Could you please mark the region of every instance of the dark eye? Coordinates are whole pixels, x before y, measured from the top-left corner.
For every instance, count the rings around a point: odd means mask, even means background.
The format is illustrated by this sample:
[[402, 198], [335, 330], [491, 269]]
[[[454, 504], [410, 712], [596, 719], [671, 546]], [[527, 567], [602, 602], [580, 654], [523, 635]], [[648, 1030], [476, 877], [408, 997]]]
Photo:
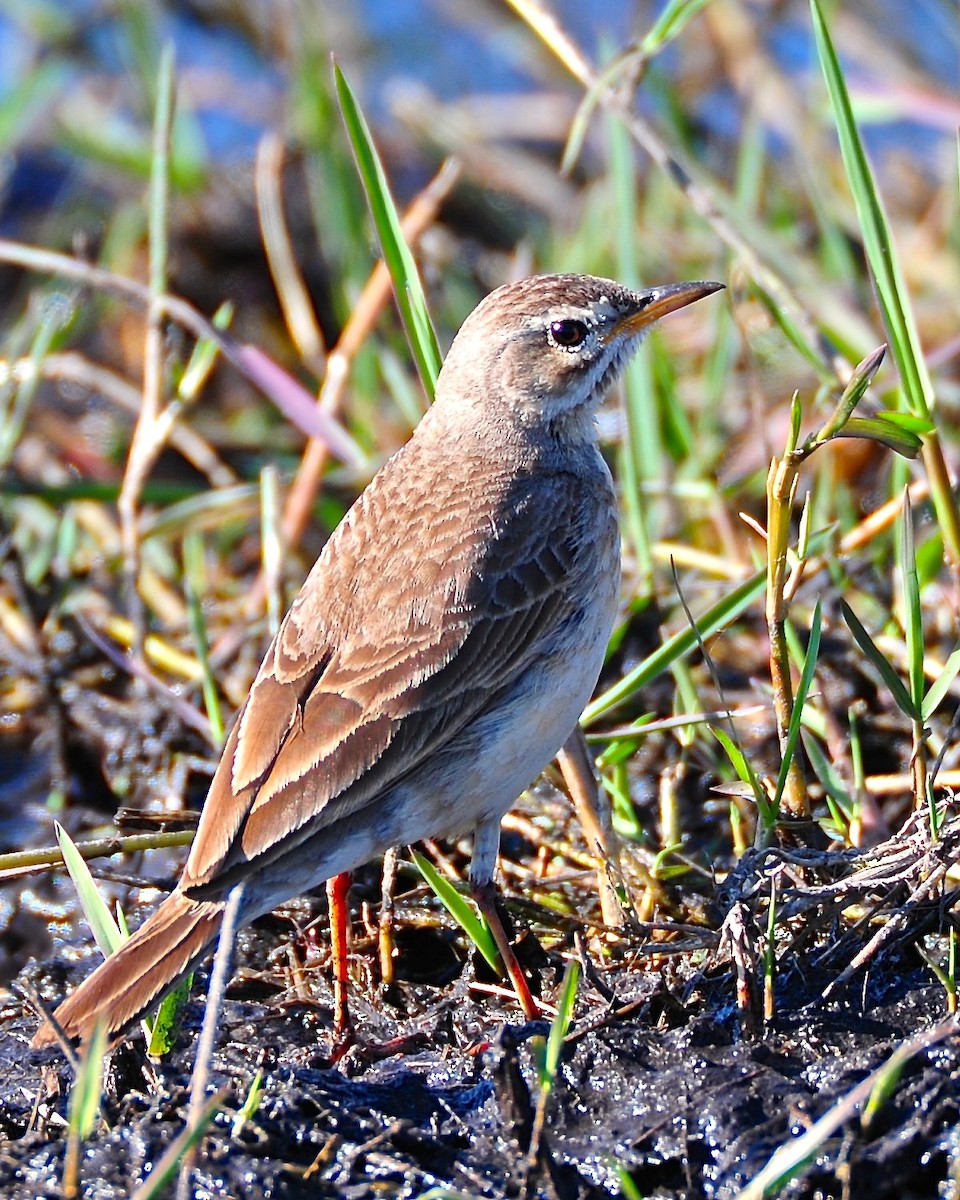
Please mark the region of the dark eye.
[[559, 346], [565, 348], [576, 348], [583, 344], [588, 335], [588, 327], [584, 322], [574, 319], [560, 319], [551, 323], [549, 331], [551, 339]]

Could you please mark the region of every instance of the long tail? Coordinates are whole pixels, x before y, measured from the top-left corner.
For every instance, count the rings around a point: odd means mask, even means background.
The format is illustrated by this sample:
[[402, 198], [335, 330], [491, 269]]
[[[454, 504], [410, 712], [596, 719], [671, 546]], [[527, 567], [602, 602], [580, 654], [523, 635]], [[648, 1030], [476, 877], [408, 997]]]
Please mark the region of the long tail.
[[[87, 1042], [99, 1020], [103, 1020], [111, 1038], [153, 1007], [199, 962], [207, 948], [216, 937], [222, 921], [224, 906], [222, 902], [190, 900], [178, 888], [120, 949], [97, 968], [56, 1011], [55, 1016], [69, 1038]], [[31, 1044], [38, 1048], [53, 1044], [57, 1038], [49, 1023], [44, 1022]]]

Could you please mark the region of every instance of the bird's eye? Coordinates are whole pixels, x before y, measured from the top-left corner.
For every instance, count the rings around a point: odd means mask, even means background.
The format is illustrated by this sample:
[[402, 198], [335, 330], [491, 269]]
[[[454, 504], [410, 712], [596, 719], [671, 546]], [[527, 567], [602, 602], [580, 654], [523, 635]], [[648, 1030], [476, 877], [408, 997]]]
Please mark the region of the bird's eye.
[[552, 322], [549, 328], [550, 338], [556, 345], [568, 349], [576, 348], [583, 344], [588, 335], [588, 327], [583, 321], [572, 319], [561, 319]]

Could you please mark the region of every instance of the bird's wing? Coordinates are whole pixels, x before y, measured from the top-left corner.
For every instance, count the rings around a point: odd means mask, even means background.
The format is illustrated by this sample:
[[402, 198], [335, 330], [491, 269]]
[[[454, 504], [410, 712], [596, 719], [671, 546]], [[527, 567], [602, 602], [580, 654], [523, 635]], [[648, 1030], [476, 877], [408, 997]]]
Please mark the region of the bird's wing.
[[335, 533], [278, 632], [232, 732], [206, 802], [183, 880], [186, 887], [212, 882], [235, 864], [272, 858], [360, 807], [412, 770], [456, 734], [534, 659], [543, 640], [574, 612], [567, 580], [580, 535], [583, 495], [567, 476], [546, 490], [538, 479], [535, 515], [530, 495], [464, 499], [461, 487], [445, 495], [441, 480], [426, 497], [412, 528], [393, 528], [388, 483], [368, 490]]

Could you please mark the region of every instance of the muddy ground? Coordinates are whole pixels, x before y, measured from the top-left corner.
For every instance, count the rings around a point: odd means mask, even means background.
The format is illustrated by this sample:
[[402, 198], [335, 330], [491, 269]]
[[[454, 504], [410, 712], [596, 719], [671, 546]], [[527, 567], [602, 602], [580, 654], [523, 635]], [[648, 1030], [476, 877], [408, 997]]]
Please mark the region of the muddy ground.
[[[546, 998], [553, 998], [566, 957], [580, 955], [585, 971], [539, 1147], [530, 1147], [539, 1089], [536, 1053], [549, 1024], [523, 1022], [508, 999], [475, 987], [478, 973], [458, 937], [415, 891], [398, 907], [399, 983], [389, 998], [368, 978], [371, 950], [359, 937], [354, 1012], [360, 1041], [337, 1065], [331, 1062], [329, 975], [311, 960], [309, 921], [322, 913], [322, 899], [308, 899], [242, 933], [208, 1089], [223, 1090], [223, 1107], [200, 1144], [193, 1183], [195, 1196], [415, 1196], [437, 1187], [481, 1196], [599, 1197], [632, 1191], [642, 1197], [732, 1198], [765, 1167], [777, 1148], [802, 1137], [827, 1113], [837, 1116], [782, 1196], [914, 1198], [953, 1195], [960, 1151], [960, 1043], [947, 1016], [947, 993], [919, 952], [943, 931], [955, 895], [942, 881], [960, 843], [960, 817], [949, 816], [936, 842], [922, 818], [872, 852], [773, 849], [747, 855], [722, 885], [700, 933], [687, 927], [666, 938], [643, 927], [629, 928], [607, 945], [542, 910], [523, 906], [549, 950], [537, 971]], [[84, 1149], [79, 1173], [84, 1196], [131, 1196], [183, 1128], [206, 979], [200, 976], [175, 1053], [160, 1065], [148, 1063], [138, 1034], [110, 1058], [100, 1128]], [[5, 1006], [0, 1052], [0, 1194], [12, 1199], [61, 1196], [66, 1140], [63, 1126], [72, 1074], [59, 1054], [27, 1049], [36, 1021], [14, 998]], [[74, 942], [26, 973], [46, 999], [57, 1000], [89, 967]], [[771, 887], [777, 892], [777, 962], [772, 1011], [763, 1019], [762, 959]], [[855, 1089], [906, 1043], [913, 1052], [867, 1114]], [[264, 1088], [258, 1110], [239, 1128], [234, 1118], [259, 1067]], [[362, 902], [375, 883], [373, 874], [354, 888]]]

